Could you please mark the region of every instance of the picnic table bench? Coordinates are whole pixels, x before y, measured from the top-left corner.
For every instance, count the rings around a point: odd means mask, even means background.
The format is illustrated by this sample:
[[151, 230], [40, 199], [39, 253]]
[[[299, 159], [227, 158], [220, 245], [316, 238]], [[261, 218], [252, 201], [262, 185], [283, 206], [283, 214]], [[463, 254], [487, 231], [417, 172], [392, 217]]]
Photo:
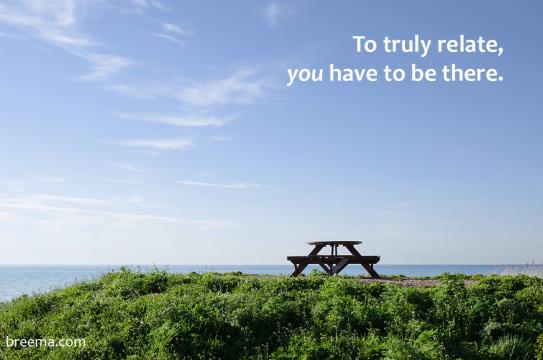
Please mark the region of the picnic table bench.
[[[380, 256], [362, 256], [354, 246], [362, 243], [360, 241], [317, 241], [307, 243], [314, 246], [313, 250], [306, 256], [288, 256], [287, 260], [293, 263], [295, 269], [291, 275], [294, 277], [300, 274], [310, 264], [318, 264], [330, 275], [335, 275], [342, 271], [348, 264], [360, 264], [369, 273], [372, 278], [380, 278], [379, 274], [374, 269], [374, 265], [380, 261]], [[319, 255], [319, 252], [327, 246], [331, 246], [331, 250], [330, 255]], [[350, 255], [338, 254], [338, 247], [342, 246], [347, 249]]]

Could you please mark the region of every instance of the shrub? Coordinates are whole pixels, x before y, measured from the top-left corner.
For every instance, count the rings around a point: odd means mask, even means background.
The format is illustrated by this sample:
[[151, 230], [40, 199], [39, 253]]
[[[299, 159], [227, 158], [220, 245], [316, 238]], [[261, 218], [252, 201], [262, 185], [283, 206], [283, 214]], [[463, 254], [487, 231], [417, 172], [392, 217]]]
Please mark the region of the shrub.
[[87, 346], [79, 348], [13, 348], [0, 341], [0, 358], [13, 359], [268, 359], [514, 359], [543, 358], [543, 280], [526, 276], [478, 277], [478, 284], [466, 287], [462, 276], [441, 275], [442, 284], [432, 288], [404, 288], [394, 285], [361, 283], [357, 278], [331, 277], [317, 275], [298, 278], [253, 276], [238, 274], [172, 274], [156, 271], [145, 274], [124, 269], [91, 282], [78, 284], [42, 295], [24, 296], [0, 306], [0, 338], [84, 338]]

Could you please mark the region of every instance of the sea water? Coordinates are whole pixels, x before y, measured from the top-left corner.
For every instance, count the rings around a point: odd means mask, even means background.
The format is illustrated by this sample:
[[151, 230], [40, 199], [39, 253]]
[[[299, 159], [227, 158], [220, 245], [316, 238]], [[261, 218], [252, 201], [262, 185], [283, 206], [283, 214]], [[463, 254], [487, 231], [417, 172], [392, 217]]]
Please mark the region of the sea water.
[[[0, 302], [5, 302], [22, 295], [29, 295], [63, 287], [76, 282], [93, 280], [110, 271], [120, 269], [120, 265], [0, 265]], [[494, 274], [515, 274], [522, 273], [532, 275], [543, 276], [543, 265], [375, 265], [376, 271], [383, 276], [396, 275], [403, 275], [415, 277], [438, 275], [444, 273], [481, 274], [485, 275]], [[157, 269], [174, 273], [207, 272], [239, 272], [251, 274], [289, 275], [293, 270], [292, 265], [283, 265], [132, 265], [126, 266], [132, 269], [145, 272]], [[362, 267], [350, 265], [341, 273], [347, 275], [368, 275]], [[308, 267], [304, 273], [310, 272], [315, 267]]]

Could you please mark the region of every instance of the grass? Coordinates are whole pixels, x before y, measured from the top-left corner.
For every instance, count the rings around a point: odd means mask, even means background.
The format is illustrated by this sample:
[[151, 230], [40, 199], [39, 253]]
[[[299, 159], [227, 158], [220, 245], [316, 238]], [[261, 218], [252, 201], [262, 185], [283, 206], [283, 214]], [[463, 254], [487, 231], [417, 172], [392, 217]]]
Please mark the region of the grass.
[[84, 338], [87, 346], [70, 348], [52, 347], [7, 347], [5, 341], [0, 341], [0, 358], [11, 359], [334, 359], [543, 359], [543, 279], [524, 275], [510, 276], [468, 277], [478, 281], [468, 286], [464, 285], [465, 276], [441, 275], [442, 285], [429, 288], [403, 288], [395, 285], [378, 283], [364, 284], [354, 277], [327, 277], [315, 274], [301, 278], [263, 277], [238, 274], [173, 274], [157, 271], [145, 274], [126, 270], [106, 274], [96, 281], [81, 283], [44, 294], [22, 297], [0, 305], [0, 339], [37, 339]]

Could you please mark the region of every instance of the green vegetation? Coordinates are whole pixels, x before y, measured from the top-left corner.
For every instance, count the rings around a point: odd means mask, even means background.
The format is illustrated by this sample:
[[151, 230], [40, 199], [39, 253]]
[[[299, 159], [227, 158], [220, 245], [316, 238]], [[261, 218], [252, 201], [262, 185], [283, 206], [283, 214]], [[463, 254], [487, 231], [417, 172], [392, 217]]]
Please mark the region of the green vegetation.
[[313, 275], [299, 278], [261, 277], [236, 274], [171, 274], [160, 272], [145, 274], [123, 270], [107, 274], [97, 281], [79, 284], [45, 294], [19, 298], [9, 303], [0, 305], [0, 335], [1, 339], [84, 338], [87, 346], [72, 348], [50, 347], [6, 347], [6, 341], [0, 341], [0, 357], [10, 359], [318, 359], [543, 359], [543, 279], [526, 276], [502, 276], [478, 277], [474, 284], [465, 286], [462, 276], [442, 276], [443, 284], [430, 288], [405, 288], [395, 285], [378, 283], [364, 284], [356, 278]]

